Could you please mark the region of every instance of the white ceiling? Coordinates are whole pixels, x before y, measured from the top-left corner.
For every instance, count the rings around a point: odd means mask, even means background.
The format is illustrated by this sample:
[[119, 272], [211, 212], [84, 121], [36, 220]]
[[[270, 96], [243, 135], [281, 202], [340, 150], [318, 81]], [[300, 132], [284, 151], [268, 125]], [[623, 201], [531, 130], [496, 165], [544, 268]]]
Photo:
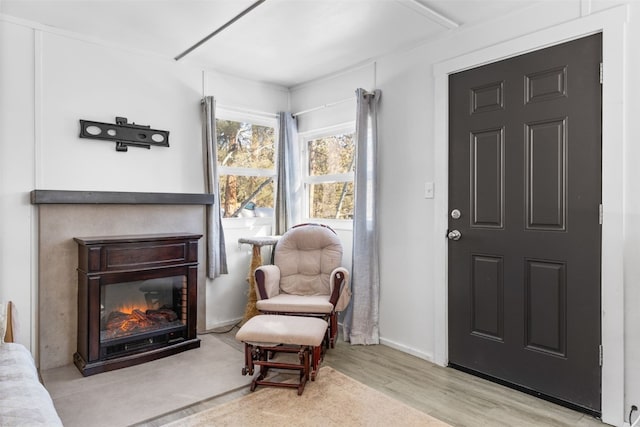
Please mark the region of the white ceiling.
[[[530, 6], [531, 1], [519, 0], [267, 0], [180, 60], [229, 74], [289, 87], [346, 69], [384, 55], [422, 43], [468, 26]], [[0, 0], [0, 13], [27, 20], [101, 40], [174, 58], [253, 4], [255, 0]]]

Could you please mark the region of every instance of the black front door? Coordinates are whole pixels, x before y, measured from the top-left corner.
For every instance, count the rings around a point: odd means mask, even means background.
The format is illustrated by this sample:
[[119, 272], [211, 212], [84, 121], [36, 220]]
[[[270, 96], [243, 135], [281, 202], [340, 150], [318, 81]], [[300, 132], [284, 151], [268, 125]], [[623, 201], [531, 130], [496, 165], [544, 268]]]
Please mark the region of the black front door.
[[449, 80], [450, 123], [449, 134], [449, 304], [449, 361], [452, 366], [479, 373], [530, 391], [580, 407], [589, 412], [599, 413], [601, 376], [599, 352], [601, 334], [600, 305], [601, 228], [599, 218], [601, 198], [601, 87], [599, 77], [601, 57], [601, 33], [591, 36], [452, 75]]

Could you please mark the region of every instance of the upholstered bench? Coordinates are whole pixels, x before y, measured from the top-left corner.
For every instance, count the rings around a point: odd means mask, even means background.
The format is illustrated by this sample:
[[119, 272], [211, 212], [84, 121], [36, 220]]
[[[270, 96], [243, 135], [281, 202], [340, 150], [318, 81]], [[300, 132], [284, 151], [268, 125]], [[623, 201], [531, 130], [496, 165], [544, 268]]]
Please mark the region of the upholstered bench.
[[[236, 340], [243, 342], [245, 346], [245, 365], [242, 370], [242, 375], [253, 374], [255, 365], [260, 366], [260, 372], [253, 380], [251, 384], [251, 392], [259, 385], [298, 388], [298, 395], [302, 394], [306, 383], [309, 379], [314, 380], [322, 357], [322, 345], [328, 326], [326, 321], [319, 318], [282, 315], [257, 315], [248, 320], [236, 334]], [[268, 381], [266, 377], [270, 368], [300, 371], [298, 383]], [[291, 363], [276, 361], [272, 356], [278, 353], [297, 353], [300, 363]]]

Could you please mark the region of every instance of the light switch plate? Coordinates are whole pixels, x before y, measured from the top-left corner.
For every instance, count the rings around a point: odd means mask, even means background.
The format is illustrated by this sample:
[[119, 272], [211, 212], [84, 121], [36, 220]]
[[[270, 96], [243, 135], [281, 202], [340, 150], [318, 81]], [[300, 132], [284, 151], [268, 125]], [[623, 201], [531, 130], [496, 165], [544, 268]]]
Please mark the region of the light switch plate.
[[424, 192], [424, 197], [428, 199], [433, 199], [434, 197], [434, 183], [432, 182], [425, 182], [425, 186], [424, 188], [425, 194]]

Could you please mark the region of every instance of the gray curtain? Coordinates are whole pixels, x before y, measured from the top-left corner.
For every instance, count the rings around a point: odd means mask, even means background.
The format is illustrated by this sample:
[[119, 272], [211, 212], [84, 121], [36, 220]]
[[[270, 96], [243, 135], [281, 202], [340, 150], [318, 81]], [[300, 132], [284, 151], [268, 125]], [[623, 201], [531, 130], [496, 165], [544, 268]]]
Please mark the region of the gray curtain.
[[214, 195], [214, 205], [206, 205], [206, 261], [207, 277], [214, 279], [222, 274], [228, 274], [227, 265], [225, 241], [221, 218], [217, 151], [215, 105], [215, 98], [207, 95], [202, 102], [203, 144], [203, 151], [205, 174], [205, 192]]
[[299, 162], [299, 148], [296, 118], [287, 112], [278, 112], [279, 128], [277, 179], [274, 233], [280, 236], [291, 227], [302, 221], [301, 207], [302, 201], [302, 185]]
[[343, 321], [344, 338], [352, 344], [379, 344], [379, 265], [377, 209], [376, 193], [377, 189], [377, 109], [381, 94], [380, 90], [368, 93], [362, 89], [357, 89], [356, 143], [355, 200], [353, 228], [353, 246], [351, 283], [353, 295]]

